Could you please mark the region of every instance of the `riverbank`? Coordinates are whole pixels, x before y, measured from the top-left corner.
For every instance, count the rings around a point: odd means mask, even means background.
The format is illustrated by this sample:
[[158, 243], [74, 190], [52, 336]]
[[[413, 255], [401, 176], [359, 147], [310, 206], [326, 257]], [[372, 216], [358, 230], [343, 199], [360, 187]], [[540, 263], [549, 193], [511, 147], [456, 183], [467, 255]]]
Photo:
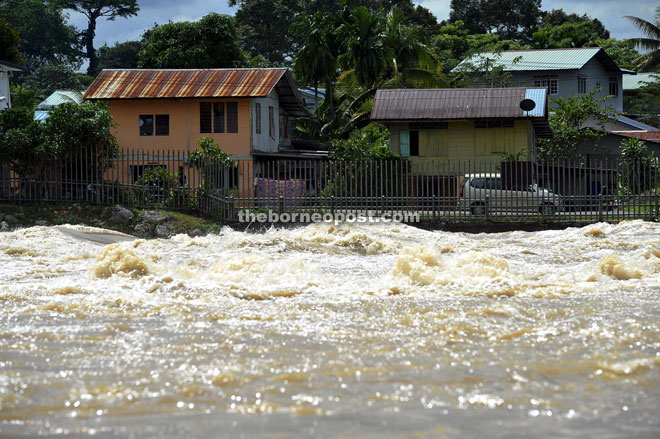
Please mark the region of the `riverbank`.
[[18, 228], [37, 226], [48, 226], [70, 224], [97, 227], [120, 232], [143, 238], [163, 238], [184, 232], [192, 237], [220, 231], [222, 225], [209, 219], [186, 213], [162, 210], [128, 208], [119, 206], [106, 206], [77, 203], [41, 203], [24, 205], [0, 204], [0, 230], [6, 231]]
[[[232, 222], [224, 224], [194, 212], [185, 213], [177, 211], [132, 208], [120, 206], [108, 206], [80, 203], [42, 203], [21, 205], [9, 204], [0, 204], [0, 232], [26, 227], [36, 226], [79, 225], [96, 227], [119, 232], [142, 238], [165, 238], [178, 234], [185, 233], [192, 237], [218, 232], [224, 226], [228, 226], [238, 231], [263, 232], [273, 226], [286, 229], [299, 227], [305, 223]], [[407, 224], [423, 230], [434, 231], [475, 233], [499, 233], [515, 231], [535, 232], [545, 230], [559, 230], [583, 227], [588, 224], [598, 222], [607, 222], [615, 224], [620, 221], [602, 220], [587, 220], [570, 222], [562, 221], [554, 221], [550, 218], [540, 220], [512, 221], [494, 221], [476, 218], [469, 218], [464, 221], [448, 221], [441, 219], [427, 219], [417, 223]]]

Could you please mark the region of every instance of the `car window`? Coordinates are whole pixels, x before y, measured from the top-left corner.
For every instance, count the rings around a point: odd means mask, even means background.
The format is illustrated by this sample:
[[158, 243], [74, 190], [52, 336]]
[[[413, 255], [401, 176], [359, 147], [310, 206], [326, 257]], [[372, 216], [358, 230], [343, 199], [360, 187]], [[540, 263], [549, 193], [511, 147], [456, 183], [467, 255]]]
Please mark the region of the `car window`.
[[487, 189], [490, 189], [501, 190], [502, 187], [500, 179], [491, 178], [487, 178], [485, 184]]
[[472, 187], [476, 189], [484, 189], [485, 187], [485, 183], [486, 179], [484, 178], [475, 178], [471, 180], [470, 185]]

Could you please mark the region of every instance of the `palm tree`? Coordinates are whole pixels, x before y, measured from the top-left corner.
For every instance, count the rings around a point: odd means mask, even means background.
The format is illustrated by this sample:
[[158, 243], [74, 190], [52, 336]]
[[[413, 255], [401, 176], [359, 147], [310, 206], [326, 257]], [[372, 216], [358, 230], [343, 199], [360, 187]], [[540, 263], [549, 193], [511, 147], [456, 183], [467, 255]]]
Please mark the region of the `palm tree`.
[[402, 14], [397, 7], [392, 7], [385, 20], [384, 41], [388, 56], [388, 71], [384, 77], [389, 80], [380, 86], [388, 87], [393, 86], [404, 88], [424, 87], [431, 88], [446, 85], [446, 80], [441, 74], [440, 64], [432, 51], [426, 44], [427, 38], [421, 26], [409, 26], [404, 23]]
[[293, 32], [297, 35], [304, 32], [302, 44], [294, 57], [294, 70], [299, 79], [306, 83], [313, 83], [315, 91], [315, 99], [318, 103], [318, 86], [319, 82], [323, 83], [327, 90], [336, 78], [337, 74], [337, 44], [333, 37], [331, 18], [317, 11], [311, 19], [304, 15], [293, 27]]
[[339, 64], [345, 71], [353, 71], [359, 85], [366, 89], [371, 89], [381, 78], [386, 68], [386, 49], [384, 45], [382, 20], [380, 13], [373, 13], [361, 5], [350, 12], [350, 17], [336, 30], [344, 44], [345, 52], [339, 56]]
[[636, 44], [641, 49], [647, 51], [639, 60], [640, 66], [640, 71], [645, 72], [660, 70], [660, 5], [655, 9], [655, 18], [653, 23], [637, 17], [630, 16], [623, 17], [633, 22], [636, 26], [647, 38], [636, 38], [629, 40]]

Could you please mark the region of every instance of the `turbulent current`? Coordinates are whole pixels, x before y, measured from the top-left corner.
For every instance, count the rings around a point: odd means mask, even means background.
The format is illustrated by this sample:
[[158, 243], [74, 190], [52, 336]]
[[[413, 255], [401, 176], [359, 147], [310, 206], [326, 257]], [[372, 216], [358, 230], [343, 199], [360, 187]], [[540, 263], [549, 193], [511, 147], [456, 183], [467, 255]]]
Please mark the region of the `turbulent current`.
[[617, 225], [601, 224], [558, 231], [469, 234], [425, 231], [403, 225], [315, 225], [256, 234], [225, 229], [218, 235], [104, 243], [105, 230], [71, 226], [68, 233], [54, 227], [35, 227], [0, 234], [0, 437], [61, 437], [282, 438], [305, 437], [387, 438], [540, 437], [658, 438], [660, 429], [660, 224], [626, 221]]

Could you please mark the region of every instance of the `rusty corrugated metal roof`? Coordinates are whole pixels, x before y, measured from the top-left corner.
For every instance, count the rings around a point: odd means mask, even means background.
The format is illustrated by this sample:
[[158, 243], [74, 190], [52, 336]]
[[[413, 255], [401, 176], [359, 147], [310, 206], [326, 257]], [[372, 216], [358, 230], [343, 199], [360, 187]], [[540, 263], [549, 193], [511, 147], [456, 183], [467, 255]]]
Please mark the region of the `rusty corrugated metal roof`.
[[97, 77], [84, 94], [84, 99], [116, 99], [201, 98], [248, 97], [263, 97], [268, 95], [288, 71], [284, 68], [265, 68], [261, 69], [209, 69], [187, 70], [163, 69], [115, 69], [103, 70]]
[[614, 131], [611, 133], [627, 137], [639, 138], [638, 139], [656, 143], [660, 143], [660, 132], [656, 131]]

